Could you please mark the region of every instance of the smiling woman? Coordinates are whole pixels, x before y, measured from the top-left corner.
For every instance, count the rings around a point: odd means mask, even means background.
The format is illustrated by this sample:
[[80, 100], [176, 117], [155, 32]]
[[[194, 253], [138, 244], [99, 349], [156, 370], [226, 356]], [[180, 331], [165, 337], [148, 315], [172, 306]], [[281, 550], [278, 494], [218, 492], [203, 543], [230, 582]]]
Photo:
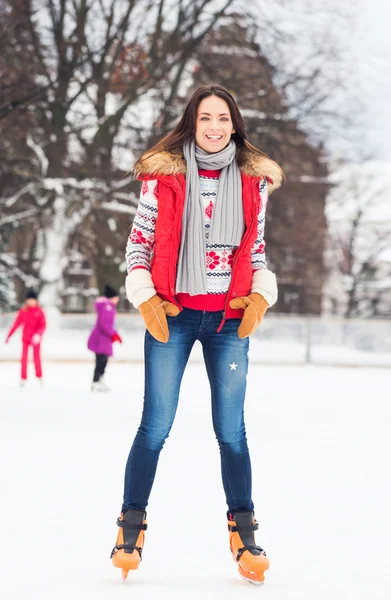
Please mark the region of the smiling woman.
[[145, 392], [142, 419], [126, 465], [124, 494], [117, 541], [112, 554], [113, 564], [122, 569], [124, 577], [139, 566], [146, 527], [146, 508], [153, 484], [160, 453], [171, 429], [176, 413], [182, 377], [193, 346], [197, 340], [201, 341], [211, 390], [213, 423], [220, 450], [222, 480], [228, 508], [227, 521], [231, 551], [242, 577], [256, 584], [262, 584], [269, 561], [261, 547], [255, 545], [254, 532], [257, 528], [253, 510], [251, 467], [243, 414], [248, 364], [249, 337], [260, 323], [268, 307], [277, 302], [276, 276], [268, 270], [264, 253], [264, 226], [268, 192], [279, 186], [282, 178], [280, 167], [248, 142], [244, 120], [232, 95], [220, 86], [205, 86], [195, 90], [178, 124], [170, 134], [140, 158], [134, 166], [134, 173], [143, 181], [140, 201], [127, 246], [128, 275], [126, 281], [127, 298], [138, 308], [146, 326], [145, 347]]

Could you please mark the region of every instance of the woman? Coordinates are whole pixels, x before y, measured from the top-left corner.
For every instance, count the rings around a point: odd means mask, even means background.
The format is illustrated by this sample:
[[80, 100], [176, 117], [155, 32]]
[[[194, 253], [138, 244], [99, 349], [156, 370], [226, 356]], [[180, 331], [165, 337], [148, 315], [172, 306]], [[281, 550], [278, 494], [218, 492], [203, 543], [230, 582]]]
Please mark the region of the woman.
[[95, 308], [97, 315], [97, 320], [88, 340], [88, 349], [95, 353], [95, 366], [91, 391], [110, 391], [110, 388], [104, 383], [103, 378], [105, 372], [109, 357], [113, 355], [113, 342], [118, 341], [122, 344], [122, 339], [114, 328], [116, 312], [116, 306], [119, 300], [118, 292], [107, 284], [104, 289], [103, 297], [98, 297], [95, 303]]
[[32, 347], [36, 378], [42, 383], [41, 346], [42, 337], [46, 327], [46, 322], [45, 315], [37, 300], [37, 294], [32, 288], [27, 292], [24, 306], [20, 309], [14, 322], [10, 329], [5, 342], [7, 343], [15, 331], [21, 326], [23, 327], [22, 340], [21, 373], [21, 386], [24, 387], [27, 381], [27, 369], [29, 348]]
[[222, 477], [228, 508], [228, 525], [231, 551], [242, 577], [261, 586], [269, 562], [263, 550], [255, 544], [254, 532], [257, 528], [251, 489], [251, 468], [243, 418], [248, 361], [249, 335], [255, 331], [265, 312], [278, 299], [275, 275], [267, 269], [264, 251], [263, 233], [268, 192], [279, 186], [283, 177], [280, 167], [248, 142], [244, 122], [235, 100], [227, 90], [217, 85], [198, 88], [191, 97], [176, 128], [135, 163], [134, 172], [143, 183], [139, 205], [127, 246], [127, 296], [143, 317], [147, 330], [145, 340], [145, 392], [142, 419], [126, 464], [124, 496], [116, 545], [112, 553], [113, 564], [123, 570], [123, 577], [139, 566], [147, 524], [145, 511], [153, 483], [160, 452], [174, 420], [182, 377], [192, 348], [197, 339], [201, 342], [211, 389], [213, 424], [220, 449]]

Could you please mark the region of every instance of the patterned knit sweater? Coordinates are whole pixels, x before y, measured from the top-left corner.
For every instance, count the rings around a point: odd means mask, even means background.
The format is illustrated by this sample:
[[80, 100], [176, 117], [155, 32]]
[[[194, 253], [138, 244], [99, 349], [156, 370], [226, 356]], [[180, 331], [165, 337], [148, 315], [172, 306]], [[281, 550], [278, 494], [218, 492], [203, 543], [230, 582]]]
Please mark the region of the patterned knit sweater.
[[[206, 246], [205, 266], [207, 277], [207, 295], [192, 296], [183, 293], [177, 294], [177, 299], [182, 306], [199, 310], [219, 311], [223, 310], [227, 292], [230, 284], [232, 263], [237, 248], [220, 244], [209, 244], [209, 236], [214, 206], [217, 194], [220, 171], [199, 170], [200, 191], [204, 207], [204, 222]], [[140, 268], [150, 270], [155, 242], [155, 231], [158, 212], [158, 180], [143, 181], [141, 191], [140, 200], [126, 248], [127, 272]], [[261, 200], [258, 218], [257, 238], [252, 249], [252, 266], [253, 272], [267, 269], [264, 238], [265, 214], [268, 196], [267, 180], [263, 178], [260, 183], [260, 194]]]

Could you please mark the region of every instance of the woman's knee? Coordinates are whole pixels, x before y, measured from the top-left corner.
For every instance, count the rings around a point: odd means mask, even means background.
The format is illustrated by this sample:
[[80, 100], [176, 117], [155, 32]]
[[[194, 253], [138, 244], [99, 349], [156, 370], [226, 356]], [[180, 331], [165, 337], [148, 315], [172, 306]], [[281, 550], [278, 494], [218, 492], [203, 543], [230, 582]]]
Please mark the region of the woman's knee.
[[169, 435], [171, 429], [172, 423], [161, 424], [153, 426], [149, 424], [142, 421], [139, 427], [136, 437], [138, 445], [140, 445], [146, 448], [153, 450], [161, 450], [165, 442]]
[[235, 428], [215, 429], [216, 438], [220, 447], [228, 452], [235, 454], [240, 454], [247, 451], [247, 441], [245, 428], [244, 424]]

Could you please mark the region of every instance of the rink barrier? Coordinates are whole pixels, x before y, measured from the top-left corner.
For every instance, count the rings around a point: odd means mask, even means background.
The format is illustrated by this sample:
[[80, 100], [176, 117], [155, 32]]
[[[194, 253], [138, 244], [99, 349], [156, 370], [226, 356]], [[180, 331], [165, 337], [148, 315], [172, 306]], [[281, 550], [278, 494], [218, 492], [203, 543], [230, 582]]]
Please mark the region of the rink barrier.
[[[285, 364], [300, 365], [311, 364], [318, 365], [391, 367], [391, 324], [389, 320], [344, 319], [337, 317], [325, 317], [270, 314], [266, 316], [257, 331], [251, 337], [250, 352], [252, 364]], [[46, 360], [57, 362], [91, 362], [92, 356], [86, 349], [86, 341], [95, 321], [95, 314], [62, 314], [48, 320], [48, 326], [43, 345], [43, 354]], [[142, 362], [143, 350], [144, 325], [137, 313], [119, 313], [116, 319], [116, 326], [125, 341], [124, 346], [115, 345], [115, 362]], [[19, 359], [19, 343], [11, 339], [12, 344], [1, 345], [0, 354], [0, 362], [13, 362]], [[16, 314], [0, 314], [0, 334], [5, 339], [7, 331]], [[202, 362], [202, 353], [196, 348], [191, 357], [192, 362]]]

